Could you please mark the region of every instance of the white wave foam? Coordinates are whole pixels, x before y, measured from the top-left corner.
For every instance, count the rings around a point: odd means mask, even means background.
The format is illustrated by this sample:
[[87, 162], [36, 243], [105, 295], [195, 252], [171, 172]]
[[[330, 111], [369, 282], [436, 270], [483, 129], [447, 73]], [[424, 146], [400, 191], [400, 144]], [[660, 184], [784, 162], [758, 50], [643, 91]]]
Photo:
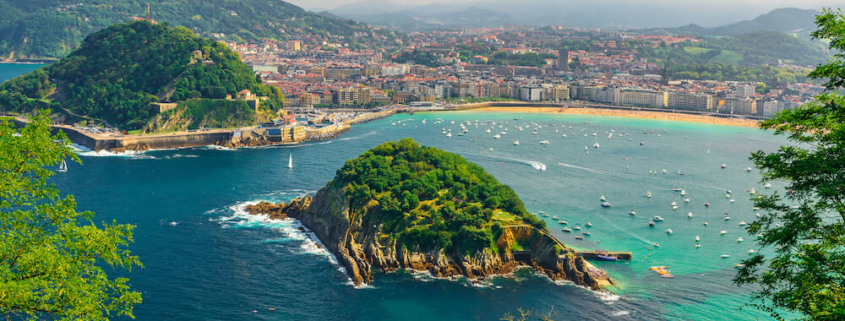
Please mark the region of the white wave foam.
[[[274, 219], [265, 214], [251, 214], [246, 211], [247, 205], [255, 205], [268, 199], [264, 199], [237, 203], [227, 207], [227, 210], [216, 209], [205, 212], [208, 214], [221, 214], [220, 216], [209, 218], [209, 221], [217, 222], [224, 228], [268, 228], [277, 230], [282, 233], [284, 237], [264, 240], [263, 243], [271, 243], [300, 242], [298, 254], [306, 254], [326, 257], [330, 263], [338, 267], [339, 271], [347, 277], [346, 283], [360, 289], [375, 288], [369, 285], [356, 286], [344, 267], [340, 265], [336, 257], [326, 249], [325, 245], [318, 239], [314, 233], [302, 225], [299, 221], [292, 218]], [[292, 192], [271, 193], [271, 197], [280, 194], [289, 196]], [[295, 190], [294, 193], [308, 192], [302, 190]]]
[[630, 311], [626, 310], [619, 310], [621, 311], [616, 311], [611, 314], [611, 316], [617, 317], [621, 316], [625, 316], [630, 315]]
[[568, 168], [572, 168], [581, 170], [598, 174], [604, 174], [604, 172], [597, 170], [589, 168], [579, 166], [563, 163], [557, 163], [560, 165]]
[[127, 151], [122, 153], [112, 152], [104, 150], [97, 151], [89, 150], [82, 152], [78, 153], [78, 155], [88, 157], [131, 157], [141, 153], [134, 151]]

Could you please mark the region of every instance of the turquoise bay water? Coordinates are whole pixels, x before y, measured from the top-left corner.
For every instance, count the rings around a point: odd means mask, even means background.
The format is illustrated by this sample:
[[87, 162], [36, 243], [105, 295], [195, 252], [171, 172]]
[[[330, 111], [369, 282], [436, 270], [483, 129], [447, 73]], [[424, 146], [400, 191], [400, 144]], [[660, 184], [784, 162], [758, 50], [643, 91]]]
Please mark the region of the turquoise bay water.
[[[83, 153], [84, 165], [70, 164], [69, 171], [52, 179], [62, 191], [76, 195], [80, 210], [96, 211], [98, 221], [115, 221], [137, 225], [132, 250], [146, 266], [131, 273], [133, 287], [144, 294], [144, 303], [135, 307], [138, 320], [496, 320], [521, 308], [539, 312], [555, 311], [560, 320], [759, 320], [767, 317], [752, 310], [739, 310], [749, 290], [732, 285], [733, 267], [755, 245], [738, 223], [756, 217], [745, 189], [766, 192], [756, 171], [746, 172], [748, 153], [759, 149], [771, 151], [786, 142], [758, 129], [608, 117], [459, 112], [433, 114], [401, 115], [357, 126], [336, 140], [281, 147], [229, 150], [205, 148], [147, 152], [139, 155], [98, 157], [95, 153]], [[542, 211], [579, 226], [592, 222], [591, 236], [576, 241], [577, 233], [563, 234], [557, 221], [545, 216], [551, 231], [566, 243], [579, 248], [632, 251], [635, 259], [629, 262], [596, 262], [620, 283], [616, 297], [603, 297], [571, 285], [558, 285], [525, 270], [478, 287], [459, 281], [434, 280], [405, 273], [377, 274], [374, 286], [356, 290], [336, 264], [290, 221], [271, 221], [243, 213], [242, 206], [250, 202], [288, 200], [321, 188], [345, 161], [382, 142], [405, 137], [458, 154], [480, 165], [519, 193], [530, 211]], [[497, 140], [491, 136], [505, 129], [497, 128], [489, 134], [474, 126], [475, 121], [510, 122], [508, 134]], [[38, 66], [0, 64], [0, 80], [9, 79]], [[669, 265], [675, 279], [663, 279], [647, 268], [656, 265]], [[512, 126], [534, 121], [543, 127], [533, 134], [533, 126], [520, 131]], [[468, 135], [457, 137], [459, 122], [472, 121]], [[678, 185], [686, 190], [689, 203], [670, 190]], [[646, 223], [656, 214], [666, 219], [652, 229]], [[598, 206], [602, 194], [614, 205], [608, 210]], [[700, 236], [702, 248], [694, 249], [693, 237]], [[451, 129], [454, 137], [446, 138], [441, 128]], [[733, 204], [725, 196], [725, 189], [732, 189]], [[292, 152], [295, 168], [285, 168]], [[669, 206], [673, 200], [680, 206], [675, 212]], [[447, 120], [434, 126], [435, 117]], [[726, 210], [732, 220], [723, 221]], [[663, 231], [672, 228], [672, 237]]]
[[0, 63], [0, 83], [4, 82], [22, 74], [30, 72], [44, 66], [43, 64], [20, 64], [4, 63]]
[[[754, 246], [753, 237], [737, 224], [742, 220], [750, 222], [756, 217], [745, 189], [765, 190], [756, 171], [746, 172], [748, 153], [760, 149], [771, 151], [785, 141], [757, 129], [607, 117], [458, 112], [433, 114], [401, 115], [357, 126], [336, 140], [281, 147], [229, 150], [202, 148], [150, 152], [131, 156], [83, 157], [84, 167], [72, 163], [68, 172], [57, 176], [54, 180], [62, 190], [76, 195], [80, 208], [96, 212], [100, 220], [137, 224], [133, 253], [140, 256], [146, 267], [131, 274], [135, 288], [143, 292], [145, 301], [136, 308], [139, 320], [189, 319], [232, 320], [250, 317], [267, 320], [316, 319], [367, 320], [495, 320], [519, 307], [537, 311], [557, 310], [561, 319], [604, 320], [608, 319], [751, 320], [766, 317], [749, 310], [738, 310], [748, 290], [732, 285], [733, 267]], [[635, 252], [631, 262], [596, 262], [621, 284], [616, 297], [605, 298], [571, 285], [557, 285], [524, 270], [511, 278], [500, 278], [481, 288], [459, 281], [418, 279], [406, 273], [378, 274], [372, 288], [354, 289], [336, 264], [290, 221], [271, 221], [243, 213], [242, 206], [251, 201], [284, 201], [320, 189], [346, 160], [382, 142], [405, 137], [458, 154], [479, 164], [518, 192], [531, 212], [543, 211], [593, 233], [582, 242], [574, 238], [581, 233], [564, 234], [556, 220], [545, 217], [553, 233], [566, 243], [581, 248]], [[510, 122], [508, 134], [497, 140], [491, 137], [502, 130], [497, 127], [488, 135], [474, 120]], [[675, 279], [662, 279], [647, 267], [669, 265]], [[513, 126], [535, 121], [541, 128], [533, 135], [533, 127], [520, 131]], [[459, 123], [471, 120], [466, 136], [457, 136]], [[652, 229], [646, 223], [656, 214], [666, 219]], [[686, 190], [689, 204], [671, 189], [677, 185]], [[604, 194], [614, 207], [601, 209], [598, 198]], [[294, 169], [287, 169], [287, 158], [293, 153]], [[694, 249], [694, 236], [700, 236], [702, 248]], [[453, 130], [451, 139], [441, 133], [443, 128]], [[671, 201], [679, 203], [679, 210], [671, 210]], [[733, 204], [724, 195], [732, 189]], [[445, 122], [434, 126], [434, 118], [443, 118]], [[723, 221], [726, 210], [732, 219]], [[636, 218], [627, 213], [636, 209]]]

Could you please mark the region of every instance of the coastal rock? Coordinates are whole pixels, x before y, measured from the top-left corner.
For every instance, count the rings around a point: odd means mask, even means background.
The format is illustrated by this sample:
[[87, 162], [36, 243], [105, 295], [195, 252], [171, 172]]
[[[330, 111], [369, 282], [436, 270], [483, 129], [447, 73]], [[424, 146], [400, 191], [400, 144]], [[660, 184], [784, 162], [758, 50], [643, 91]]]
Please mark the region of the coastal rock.
[[[573, 250], [541, 231], [529, 226], [507, 227], [496, 242], [499, 248], [509, 249], [498, 253], [486, 249], [473, 254], [447, 253], [442, 250], [423, 252], [407, 248], [393, 240], [380, 241], [381, 226], [363, 226], [360, 213], [350, 213], [348, 199], [341, 188], [335, 187], [331, 184], [319, 190], [314, 198], [306, 197], [296, 199], [286, 204], [261, 203], [247, 207], [248, 212], [267, 214], [274, 218], [292, 217], [298, 220], [315, 234], [346, 270], [349, 276], [356, 285], [368, 284], [373, 281], [372, 269], [388, 272], [403, 268], [429, 272], [436, 277], [449, 277], [464, 276], [472, 281], [509, 273], [523, 266], [533, 267], [553, 280], [568, 280], [577, 285], [601, 291], [604, 284], [616, 284], [598, 269], [593, 268]], [[531, 245], [517, 257], [510, 249], [515, 242]]]

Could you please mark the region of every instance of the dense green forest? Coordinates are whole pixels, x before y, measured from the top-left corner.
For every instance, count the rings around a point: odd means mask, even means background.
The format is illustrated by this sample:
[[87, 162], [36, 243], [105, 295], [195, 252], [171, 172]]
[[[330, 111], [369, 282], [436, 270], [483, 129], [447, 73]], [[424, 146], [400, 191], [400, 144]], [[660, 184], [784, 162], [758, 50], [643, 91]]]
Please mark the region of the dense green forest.
[[14, 79], [0, 85], [0, 105], [5, 110], [27, 113], [36, 108], [46, 108], [99, 119], [122, 129], [137, 129], [145, 125], [154, 115], [149, 103], [159, 101], [180, 101], [193, 98], [223, 99], [228, 94], [235, 96], [240, 91], [246, 89], [259, 96], [268, 97], [259, 104], [271, 112], [282, 108], [283, 96], [277, 88], [264, 85], [240, 59], [238, 55], [221, 43], [199, 38], [188, 29], [143, 21], [114, 25], [88, 36], [80, 48], [58, 62]]
[[824, 62], [831, 56], [821, 43], [810, 41], [778, 32], [762, 31], [732, 37], [710, 38], [698, 43], [683, 43], [671, 46], [659, 46], [655, 48], [646, 46], [638, 48], [639, 55], [652, 61], [666, 61], [676, 64], [696, 64], [714, 63], [749, 66], [767, 64], [771, 65], [790, 64], [805, 66], [814, 66]]
[[77, 47], [87, 35], [117, 23], [129, 22], [133, 16], [144, 17], [148, 3], [151, 8], [152, 18], [158, 21], [186, 27], [204, 37], [209, 37], [214, 33], [225, 34], [225, 39], [240, 41], [254, 41], [263, 39], [288, 40], [292, 38], [323, 40], [331, 42], [355, 44], [360, 43], [377, 43], [389, 38], [389, 31], [371, 29], [367, 25], [349, 20], [332, 18], [308, 12], [294, 5], [278, 0], [225, 0], [203, 1], [177, 0], [99, 0], [79, 1], [57, 0], [0, 0], [0, 56], [19, 58], [63, 57]]
[[486, 248], [498, 253], [495, 242], [499, 238], [503, 226], [527, 224], [545, 230], [545, 223], [527, 211], [516, 193], [508, 186], [501, 184], [481, 167], [455, 154], [431, 147], [421, 146], [408, 137], [398, 142], [387, 142], [367, 151], [355, 159], [348, 160], [330, 184], [338, 188], [343, 188], [350, 201], [350, 213], [357, 216], [362, 214], [363, 226], [381, 225], [381, 231], [387, 237], [396, 239], [408, 248], [424, 251], [442, 249], [452, 253], [471, 254]]
[[672, 65], [668, 67], [669, 78], [674, 79], [683, 80], [687, 79], [698, 80], [737, 81], [760, 82], [770, 83], [774, 80], [780, 83], [791, 83], [805, 82], [807, 79], [808, 71], [804, 70], [796, 70], [789, 68], [780, 68], [772, 66], [754, 66], [750, 67], [718, 64], [706, 64], [690, 63], [692, 64]]

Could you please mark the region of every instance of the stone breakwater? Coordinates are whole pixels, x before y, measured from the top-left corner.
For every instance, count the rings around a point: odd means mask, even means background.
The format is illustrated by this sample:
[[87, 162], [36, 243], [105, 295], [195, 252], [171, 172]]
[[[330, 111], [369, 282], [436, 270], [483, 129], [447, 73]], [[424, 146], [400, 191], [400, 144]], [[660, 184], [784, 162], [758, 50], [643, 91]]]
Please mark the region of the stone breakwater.
[[[356, 285], [369, 284], [373, 281], [373, 269], [387, 272], [403, 269], [427, 271], [436, 277], [448, 277], [463, 276], [475, 281], [510, 273], [519, 268], [527, 266], [536, 269], [553, 280], [567, 280], [596, 291], [604, 291], [603, 285], [617, 285], [604, 272], [593, 267], [574, 251], [547, 234], [528, 226], [508, 226], [497, 241], [497, 247], [507, 249], [496, 254], [488, 249], [472, 254], [464, 255], [446, 252], [442, 250], [425, 252], [408, 249], [394, 240], [384, 237], [380, 226], [362, 226], [362, 216], [350, 212], [347, 198], [341, 189], [328, 186], [318, 191], [315, 197], [297, 198], [288, 203], [273, 204], [264, 202], [247, 207], [247, 211], [256, 214], [266, 214], [274, 218], [295, 218], [316, 235], [329, 251], [333, 253]], [[511, 245], [516, 242], [531, 245], [524, 251], [510, 251]]]

